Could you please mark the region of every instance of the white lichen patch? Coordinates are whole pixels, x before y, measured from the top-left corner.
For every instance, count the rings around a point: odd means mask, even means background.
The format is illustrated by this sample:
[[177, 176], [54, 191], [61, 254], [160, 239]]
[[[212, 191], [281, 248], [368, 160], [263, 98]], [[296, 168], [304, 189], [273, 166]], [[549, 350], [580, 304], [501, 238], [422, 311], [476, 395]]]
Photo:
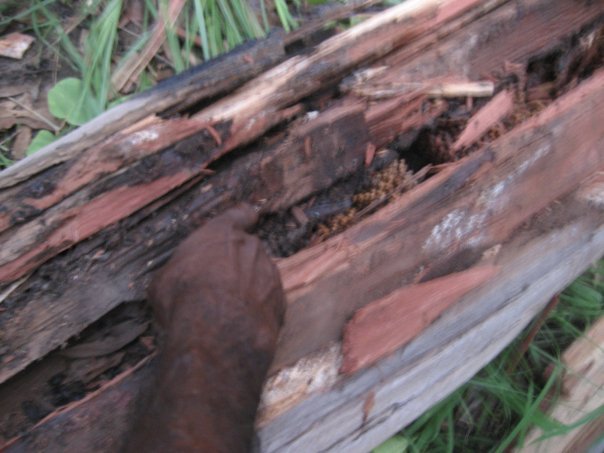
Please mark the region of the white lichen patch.
[[604, 180], [600, 180], [592, 183], [580, 189], [577, 195], [578, 199], [582, 201], [586, 202], [595, 207], [599, 209], [604, 209]]
[[507, 188], [515, 183], [517, 179], [544, 157], [551, 151], [551, 147], [548, 143], [540, 147], [525, 160], [515, 169], [501, 181], [497, 182], [483, 191], [480, 195], [478, 202], [481, 207], [492, 212], [498, 212], [498, 207], [504, 206], [507, 199], [505, 195]]
[[139, 145], [143, 143], [153, 141], [158, 139], [159, 135], [157, 131], [149, 130], [142, 130], [132, 134], [129, 139], [130, 143], [134, 146]]
[[445, 249], [458, 242], [468, 241], [468, 245], [475, 245], [481, 241], [482, 237], [481, 231], [487, 216], [486, 212], [473, 213], [469, 213], [467, 209], [461, 209], [457, 208], [450, 212], [443, 218], [441, 222], [434, 226], [428, 238], [423, 245], [423, 249], [432, 252]]
[[336, 381], [341, 363], [341, 352], [339, 344], [334, 344], [327, 350], [301, 359], [295, 365], [281, 370], [275, 375], [268, 379], [265, 385], [259, 408], [258, 419], [258, 424], [263, 424], [279, 415], [306, 396], [313, 393], [330, 388]]

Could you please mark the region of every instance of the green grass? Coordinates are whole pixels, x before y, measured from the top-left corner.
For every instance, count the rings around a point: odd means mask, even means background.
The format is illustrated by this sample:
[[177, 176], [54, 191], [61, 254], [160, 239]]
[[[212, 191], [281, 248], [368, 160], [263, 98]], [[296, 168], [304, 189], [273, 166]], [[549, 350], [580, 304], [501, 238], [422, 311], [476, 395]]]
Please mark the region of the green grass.
[[[131, 57], [142, 50], [152, 37], [151, 29], [154, 23], [167, 17], [169, 0], [144, 0], [141, 29], [135, 32], [120, 27], [120, 21], [125, 11], [126, 3], [122, 0], [91, 0], [70, 3], [60, 0], [33, 0], [25, 6], [19, 2], [7, 2], [0, 5], [0, 30], [17, 20], [26, 25], [25, 32], [33, 32], [41, 43], [73, 71], [73, 77], [59, 81], [49, 94], [49, 111], [63, 122], [62, 129], [57, 137], [95, 117], [130, 94], [116, 90], [112, 77], [120, 67], [132, 64]], [[167, 25], [165, 32], [166, 46], [162, 47], [152, 61], [138, 77], [133, 92], [142, 91], [156, 83], [159, 67], [168, 66], [175, 74], [183, 71], [192, 65], [215, 57], [246, 41], [263, 37], [269, 29], [267, 4], [261, 0], [261, 14], [256, 14], [245, 0], [187, 0], [176, 22], [179, 29]], [[297, 0], [290, 4], [283, 0], [275, 0], [274, 7], [283, 27], [288, 31], [299, 25], [291, 12], [291, 7], [301, 6]], [[27, 153], [35, 151], [43, 143], [48, 143], [48, 132], [35, 140]], [[0, 150], [0, 169], [12, 163], [6, 148]], [[66, 5], [70, 15], [65, 17]], [[129, 38], [124, 45], [124, 36]]]
[[567, 427], [551, 419], [541, 409], [542, 403], [553, 404], [559, 394], [559, 378], [565, 367], [561, 360], [562, 352], [596, 320], [604, 314], [604, 258], [568, 287], [560, 296], [560, 302], [553, 310], [519, 361], [517, 352], [530, 327], [469, 382], [420, 417], [416, 421], [376, 449], [376, 453], [476, 451], [483, 452], [504, 452], [510, 447], [521, 445], [528, 431], [536, 426], [542, 429], [544, 438], [564, 434], [604, 414], [604, 406], [585, 416], [578, 422]]

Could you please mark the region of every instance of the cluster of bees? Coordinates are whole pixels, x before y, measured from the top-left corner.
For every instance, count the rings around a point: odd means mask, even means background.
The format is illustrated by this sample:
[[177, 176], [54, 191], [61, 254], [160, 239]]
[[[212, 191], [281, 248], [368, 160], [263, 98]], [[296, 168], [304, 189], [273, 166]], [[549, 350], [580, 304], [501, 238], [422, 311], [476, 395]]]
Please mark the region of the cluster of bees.
[[360, 219], [363, 210], [373, 203], [378, 201], [387, 199], [396, 193], [400, 193], [410, 189], [416, 184], [413, 174], [408, 168], [404, 160], [395, 160], [383, 169], [372, 174], [368, 185], [364, 187], [359, 193], [354, 194], [352, 198], [353, 206], [343, 213], [335, 215], [322, 224], [318, 225], [316, 235], [317, 242], [325, 239], [330, 236], [341, 232]]

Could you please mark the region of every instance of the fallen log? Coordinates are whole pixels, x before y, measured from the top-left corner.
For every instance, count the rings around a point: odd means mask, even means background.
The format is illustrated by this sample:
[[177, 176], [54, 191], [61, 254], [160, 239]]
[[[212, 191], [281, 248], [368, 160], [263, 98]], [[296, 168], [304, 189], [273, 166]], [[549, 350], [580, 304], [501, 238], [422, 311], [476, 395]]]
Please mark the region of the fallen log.
[[[212, 162], [237, 147], [251, 142], [283, 119], [283, 110], [303, 97], [309, 95], [355, 66], [384, 55], [404, 42], [426, 33], [432, 28], [453, 19], [481, 2], [474, 0], [461, 3], [450, 0], [449, 1], [409, 2], [393, 8], [323, 43], [308, 57], [293, 57], [249, 83], [232, 96], [220, 100], [190, 118], [167, 124], [161, 120], [151, 128], [178, 129], [171, 141], [190, 138], [186, 148], [198, 150], [180, 161], [172, 156], [163, 158], [163, 154], [140, 161], [116, 177], [112, 174], [95, 182], [91, 178], [99, 178], [105, 173], [104, 169], [80, 178], [70, 173], [67, 188], [59, 186], [58, 194], [54, 194], [55, 184], [41, 184], [36, 180], [18, 189], [11, 190], [7, 197], [20, 206], [15, 217], [7, 208], [3, 214], [5, 227], [12, 226], [0, 238], [5, 244], [0, 259], [0, 282], [5, 283], [16, 280], [65, 249], [129, 215], [196, 176]], [[1, 179], [5, 188], [72, 156], [80, 149], [72, 147], [63, 152], [60, 143], [4, 171]], [[158, 131], [144, 129], [139, 131], [135, 139], [156, 143], [144, 145], [148, 151], [141, 156], [158, 151], [168, 145]], [[101, 207], [107, 207], [111, 214], [101, 223], [90, 222], [90, 216]], [[51, 169], [51, 174], [42, 176], [43, 180], [60, 178], [70, 168], [68, 162], [61, 167]], [[38, 219], [41, 209], [48, 209], [50, 204], [61, 213], [58, 218], [51, 212]], [[85, 168], [94, 163], [94, 149], [80, 157], [86, 160]], [[89, 193], [70, 194], [81, 188], [86, 183]], [[151, 186], [145, 174], [154, 172], [155, 177]], [[37, 198], [47, 199], [38, 208]], [[77, 165], [80, 173], [84, 165]], [[407, 27], [398, 25], [404, 21]], [[164, 162], [171, 159], [170, 166]]]
[[[191, 180], [195, 183], [204, 176], [203, 170], [223, 153], [262, 133], [271, 126], [298, 111], [285, 106], [319, 88], [324, 81], [362, 62], [386, 53], [392, 47], [429, 31], [431, 27], [447, 22], [479, 2], [468, 2], [461, 8], [448, 1], [443, 3], [407, 3], [375, 17], [359, 31], [336, 36], [322, 44], [309, 58], [294, 57], [246, 85], [239, 92], [208, 107], [190, 118], [154, 121], [134, 130], [116, 134], [98, 148], [91, 148], [74, 160], [52, 168], [9, 190], [5, 195], [7, 206], [4, 216], [11, 226], [0, 235], [3, 246], [0, 256], [0, 281], [7, 283], [19, 279], [62, 251], [126, 217], [152, 203], [139, 217], [143, 217], [169, 199], [161, 196]], [[142, 255], [134, 273], [119, 271], [123, 284], [107, 277], [104, 260], [95, 283], [82, 278], [83, 287], [45, 290], [53, 301], [58, 296], [67, 303], [46, 301], [44, 311], [29, 304], [22, 306], [24, 317], [12, 312], [3, 335], [1, 382], [63, 342], [125, 299], [141, 297], [126, 294], [129, 287], [144, 287], [146, 271], [157, 266], [158, 260], [148, 258], [145, 243], [151, 235], [147, 232], [132, 234], [140, 244]], [[39, 338], [23, 337], [17, 325], [30, 316], [24, 313], [33, 313], [45, 327], [52, 325], [56, 316], [70, 320], [59, 332], [46, 329], [39, 330]], [[116, 173], [112, 173], [132, 145], [132, 141], [139, 142], [138, 160]], [[68, 266], [90, 252], [88, 243], [58, 267]], [[91, 300], [89, 290], [95, 294], [94, 308], [71, 313], [71, 308]], [[99, 247], [91, 256], [106, 256], [106, 238], [97, 238]], [[402, 125], [402, 129], [418, 127], [417, 116]], [[368, 111], [369, 118], [376, 129], [380, 118]], [[24, 285], [13, 296], [17, 301], [28, 285]], [[437, 108], [432, 113], [419, 116], [424, 120], [438, 113]], [[187, 216], [183, 210], [176, 209], [176, 217]], [[106, 291], [108, 280], [116, 291]], [[177, 138], [182, 140], [179, 144], [167, 146]], [[166, 226], [155, 223], [156, 232]], [[82, 267], [80, 263], [74, 271], [80, 275]], [[300, 199], [311, 194], [300, 191]], [[403, 19], [407, 27], [396, 26]], [[128, 262], [133, 258], [127, 246]], [[167, 130], [171, 131], [168, 138], [162, 133]], [[380, 42], [379, 46], [368, 46], [373, 42]], [[389, 139], [382, 136], [378, 142]], [[281, 85], [274, 83], [276, 76]]]
[[[292, 395], [282, 389], [270, 387], [280, 381], [278, 376], [269, 382], [265, 392], [265, 400], [270, 400], [270, 393], [279, 390], [287, 395], [285, 408], [279, 400], [263, 408], [258, 423], [261, 451], [306, 451], [310, 443], [319, 451], [336, 448], [351, 451], [366, 451], [395, 432], [470, 377], [493, 357], [527, 325], [547, 301], [543, 294], [553, 295], [571, 281], [583, 270], [585, 262], [591, 262], [604, 252], [603, 205], [585, 215], [587, 200], [583, 192], [592, 186], [586, 183], [578, 192], [561, 200], [555, 209], [546, 209], [537, 221], [512, 240], [504, 244], [496, 256], [486, 255], [483, 261], [497, 267], [497, 272], [487, 281], [459, 299], [455, 309], [450, 310], [412, 341], [390, 356], [380, 360], [374, 365], [349, 377], [336, 378], [341, 359], [338, 349], [310, 358], [301, 366], [283, 370], [306, 380], [319, 379], [310, 394]], [[143, 364], [140, 370], [120, 376], [89, 397], [47, 417], [27, 435], [7, 445], [7, 452], [29, 451], [43, 444], [48, 451], [60, 451], [63, 445], [95, 446], [98, 451], [112, 451], [119, 447], [140, 385], [148, 378]], [[597, 187], [592, 195], [602, 197], [601, 188]], [[542, 227], [556, 225], [543, 235]], [[294, 379], [285, 379], [283, 385], [295, 383]], [[485, 345], [484, 336], [492, 339]]]
[[[437, 174], [344, 233], [279, 262], [288, 297], [287, 319], [258, 422], [261, 451], [302, 450], [311, 442], [319, 449], [336, 448], [366, 451], [468, 378], [520, 330], [551, 292], [580, 272], [590, 260], [603, 253], [602, 212], [598, 205], [597, 189], [585, 180], [603, 169], [603, 129], [597, 120], [604, 112], [604, 76], [601, 70], [538, 115], [465, 158], [440, 168]], [[48, 354], [122, 302], [143, 299], [149, 273], [162, 264], [185, 233], [239, 200], [252, 201], [266, 214], [280, 215], [310, 196], [362, 171], [375, 158], [375, 150], [402, 133], [416, 134], [448, 109], [445, 102], [429, 102], [417, 94], [372, 102], [350, 94], [321, 111], [296, 120], [233, 159], [221, 159], [209, 168], [209, 163], [240, 143], [232, 124], [201, 120], [206, 112], [230, 109], [242, 121], [255, 110], [242, 96], [266, 86], [253, 81], [239, 93], [208, 107], [189, 119], [154, 120], [108, 138], [104, 150], [149, 128], [179, 125], [181, 143], [155, 142], [140, 162], [137, 156], [121, 174], [110, 174], [127, 152], [113, 161], [114, 168], [85, 181], [73, 194], [59, 195], [29, 218], [47, 221], [17, 220], [0, 237], [10, 245], [3, 256], [23, 256], [18, 244], [30, 237], [10, 234], [39, 227], [37, 241], [43, 245], [55, 227], [69, 236], [67, 245], [56, 239], [55, 246], [25, 266], [1, 267], [11, 292], [4, 302], [0, 381], [28, 374], [24, 367]], [[116, 449], [140, 382], [145, 382], [145, 366], [120, 376], [89, 397], [48, 416], [29, 433], [9, 444], [16, 451], [37, 445], [53, 446], [59, 432], [69, 445], [97, 445], [100, 451]], [[555, 36], [566, 37], [602, 18], [599, 2], [573, 5], [531, 0], [502, 7], [468, 26], [467, 17], [449, 13], [446, 20], [468, 27], [433, 46], [441, 67], [452, 69], [457, 55], [441, 53], [494, 19], [502, 20], [501, 36], [507, 36], [517, 23], [539, 25], [545, 34], [549, 25], [531, 18], [547, 8], [567, 14], [571, 25]], [[365, 334], [380, 327], [372, 317], [353, 336], [354, 319], [386, 302], [409, 329], [396, 334], [393, 343], [380, 350], [366, 347]], [[481, 76], [501, 70], [503, 62], [493, 54], [500, 44], [492, 33], [489, 39], [472, 48], [468, 58], [481, 68]], [[409, 305], [409, 295], [435, 303], [434, 321], [421, 321], [423, 310], [407, 322], [396, 301]], [[143, 198], [131, 201], [127, 194], [104, 206], [108, 218], [97, 220], [91, 201], [119, 189], [129, 192], [133, 186]], [[271, 125], [303, 112], [297, 92], [271, 113]], [[77, 207], [75, 218], [89, 208], [90, 240], [75, 230], [67, 207]], [[540, 53], [532, 44], [517, 38], [515, 63], [525, 64]], [[98, 428], [75, 422], [103, 417], [110, 401], [123, 401], [112, 413], [113, 421], [99, 420]], [[424, 55], [389, 68], [395, 73], [411, 75]], [[434, 289], [453, 284], [460, 290], [447, 298], [437, 297]], [[464, 351], [476, 354], [466, 369], [456, 368]], [[418, 39], [400, 51], [429, 45], [429, 38]], [[302, 90], [306, 95], [321, 87], [318, 78]], [[51, 180], [57, 183], [68, 165], [56, 168]], [[429, 379], [425, 376], [440, 361], [447, 364]], [[259, 136], [268, 127], [266, 122], [247, 137]], [[198, 154], [187, 150], [201, 144], [205, 149]], [[28, 280], [14, 280], [35, 268]], [[147, 189], [154, 184], [167, 184], [155, 192]], [[346, 75], [347, 65], [331, 83]], [[73, 201], [84, 192], [83, 205]]]

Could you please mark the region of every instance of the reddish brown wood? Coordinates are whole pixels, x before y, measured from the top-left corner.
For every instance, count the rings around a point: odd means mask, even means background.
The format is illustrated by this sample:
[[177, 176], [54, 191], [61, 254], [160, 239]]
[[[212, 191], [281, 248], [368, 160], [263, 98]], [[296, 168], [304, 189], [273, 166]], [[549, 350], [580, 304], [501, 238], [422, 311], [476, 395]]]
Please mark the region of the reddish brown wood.
[[[170, 182], [153, 188], [153, 192], [148, 190], [146, 181], [138, 175], [128, 178], [127, 185], [134, 197], [128, 208], [113, 211], [109, 204], [120, 203], [122, 192], [116, 192], [104, 199], [114, 214], [96, 225], [88, 224], [80, 235], [77, 221], [66, 238], [61, 226], [67, 221], [66, 212], [72, 217], [79, 214], [70, 209], [100, 199], [100, 192], [111, 192], [115, 186], [112, 175], [89, 185], [95, 187], [73, 195], [54, 207], [56, 212], [45, 212], [39, 217], [36, 208], [30, 205], [21, 206], [26, 218], [34, 217], [29, 222], [6, 231], [0, 239], [4, 244], [0, 258], [0, 283], [8, 283], [28, 273], [63, 250], [124, 218], [183, 183], [196, 176], [210, 163], [237, 147], [255, 140], [276, 123], [283, 115], [282, 111], [298, 100], [320, 89], [324, 83], [338, 81], [351, 67], [384, 55], [393, 49], [428, 32], [433, 28], [454, 19], [463, 12], [480, 5], [480, 0], [444, 1], [431, 0], [427, 2], [417, 1], [394, 7], [353, 28], [322, 43], [308, 57], [294, 57], [262, 75], [232, 95], [222, 99], [194, 115], [187, 125], [196, 124], [196, 135], [188, 138], [188, 147], [195, 147], [194, 156], [170, 156], [172, 163], [160, 162], [154, 170], [163, 176], [169, 174]], [[60, 153], [45, 160], [45, 151], [32, 156], [30, 168], [25, 164], [9, 168], [4, 174], [5, 188], [12, 181], [17, 182], [48, 167], [51, 163], [59, 163], [77, 153], [70, 147], [61, 158]], [[202, 135], [199, 129], [207, 129], [206, 135], [215, 138], [217, 129], [222, 143], [218, 145], [210, 140], [194, 141]], [[133, 165], [121, 175], [141, 173], [140, 167], [150, 165], [142, 159]], [[37, 197], [47, 196], [55, 189], [50, 185], [35, 193]], [[54, 172], [66, 171], [69, 161], [58, 168], [52, 168]], [[137, 196], [143, 191], [146, 196]]]
[[[323, 112], [317, 120], [296, 123], [277, 146], [257, 150], [198, 185], [191, 182], [199, 179], [205, 163], [258, 136], [282, 118], [300, 110], [274, 112], [281, 101], [250, 96], [279, 79], [275, 71], [241, 93], [220, 104], [220, 108], [210, 108], [189, 120], [169, 120], [185, 129], [193, 124], [201, 128], [187, 141], [166, 150], [141, 151], [121, 176], [110, 174], [128, 154], [128, 148], [117, 149], [117, 158], [96, 156], [101, 168], [87, 180], [85, 160], [72, 162], [45, 175], [69, 193], [82, 193], [74, 198], [63, 192], [43, 191], [40, 198], [24, 193], [32, 207], [45, 212], [20, 213], [33, 221], [23, 231], [35, 232], [30, 250], [21, 249], [19, 241], [30, 237], [9, 229], [0, 238], [12, 247], [0, 250], [0, 256], [14, 256], [27, 271], [66, 247], [73, 247], [43, 266], [8, 299], [10, 310], [0, 313], [2, 329], [0, 382], [60, 345], [122, 301], [143, 298], [149, 272], [163, 262], [186, 231], [203, 222], [206, 216], [242, 199], [262, 204], [264, 212], [277, 212], [354, 171], [364, 161], [369, 142], [384, 143], [399, 132], [418, 128], [439, 114], [440, 105], [423, 117], [421, 99], [406, 106], [398, 99], [372, 104], [363, 119], [363, 103]], [[340, 340], [345, 323], [359, 308], [409, 283], [426, 281], [469, 267], [489, 248], [509, 239], [515, 230], [554, 199], [570, 191], [586, 177], [602, 169], [602, 125], [597, 120], [602, 114], [604, 79], [600, 73], [569, 96], [494, 145], [447, 168], [376, 216], [337, 238], [280, 263], [290, 296], [287, 327], [274, 371]], [[469, 60], [478, 62], [487, 73], [502, 65], [492, 54], [497, 35], [489, 34], [491, 41], [483, 42]], [[574, 27], [591, 22], [598, 15], [586, 16], [596, 3], [575, 4], [576, 10], [566, 10]], [[239, 100], [237, 122], [219, 121], [221, 111], [230, 109], [232, 100]], [[308, 94], [326, 81], [307, 87], [303, 79], [291, 80], [282, 88], [281, 95], [301, 83]], [[450, 69], [456, 60], [451, 43], [469, 35], [464, 32], [439, 48], [451, 51]], [[74, 185], [67, 189], [61, 185], [63, 171], [73, 171]], [[517, 54], [523, 63], [536, 51], [531, 44]], [[535, 15], [546, 3], [530, 0], [529, 16]], [[2, 269], [13, 278], [20, 273], [8, 261]], [[74, 422], [69, 418], [53, 428], [66, 430]], [[513, 24], [524, 15], [505, 16], [504, 24]], [[92, 236], [88, 242], [79, 244], [81, 231]], [[407, 72], [418, 68], [415, 60], [402, 69]], [[69, 277], [69, 286], [63, 286], [66, 279], [52, 279], [61, 273]], [[369, 421], [374, 403], [364, 406]], [[255, 102], [266, 102], [266, 110], [257, 110]], [[187, 150], [205, 148], [197, 155]], [[508, 33], [503, 25], [498, 33]], [[540, 21], [533, 22], [548, 31]]]
[[122, 131], [90, 149], [67, 167], [61, 177], [51, 172], [34, 176], [28, 180], [27, 187], [18, 186], [0, 191], [0, 203], [7, 209], [0, 213], [0, 233], [10, 227], [28, 220], [37, 214], [55, 205], [78, 190], [103, 177], [111, 174], [147, 156], [157, 152], [203, 128], [198, 122], [186, 118], [163, 121], [156, 117], [151, 116], [137, 124]]
[[[113, 451], [119, 446], [120, 436], [126, 432], [133, 408], [133, 401], [143, 381], [149, 377], [145, 368], [138, 372], [118, 379], [84, 401], [49, 416], [28, 434], [16, 439], [6, 447], [9, 452], [27, 451], [36, 446], [44, 445], [48, 451], [58, 451], [66, 445], [95, 445], [99, 451]], [[319, 427], [327, 420], [333, 420], [334, 415], [351, 416], [350, 407], [359, 407], [357, 417], [367, 419], [368, 425], [355, 423], [348, 437], [357, 441], [364, 430], [388, 415], [373, 412], [380, 407], [390, 414], [391, 406], [383, 408], [385, 395], [381, 382], [389, 375], [393, 360], [382, 362], [365, 374], [339, 380], [319, 395], [312, 395], [299, 402], [279, 419], [264, 420], [261, 434], [264, 442], [261, 451], [279, 451], [274, 446], [287, 445], [292, 450], [301, 449], [297, 436], [311, 436], [320, 442], [327, 433]], [[499, 306], [492, 306], [482, 293], [499, 292], [509, 283], [523, 288], [531, 286], [514, 280], [527, 272], [522, 267], [528, 258], [533, 258], [532, 264], [539, 264], [543, 258], [536, 259], [536, 252], [549, 242], [555, 248], [561, 239], [560, 232], [567, 231], [566, 237], [580, 245], [588, 235], [597, 233], [600, 237], [599, 247], [602, 247], [602, 212], [588, 207], [587, 202], [592, 202], [581, 188], [579, 192], [583, 203], [574, 195], [555, 202], [504, 245], [497, 261], [505, 265], [505, 282], [499, 281], [499, 274], [495, 271], [488, 288], [492, 286], [493, 290], [479, 292], [473, 299], [470, 312], [475, 312], [478, 308], [495, 314], [504, 311], [514, 301], [502, 299]], [[416, 362], [440, 353], [442, 342], [455, 341], [450, 336], [464, 333], [444, 332], [442, 340], [423, 337], [430, 347], [416, 348], [407, 356], [394, 373], [405, 376], [405, 367], [410, 367], [417, 375]], [[573, 258], [565, 244], [555, 256], [557, 265], [565, 267], [565, 258]], [[383, 224], [384, 217], [376, 214], [370, 223], [382, 229], [394, 220]], [[363, 390], [363, 380], [373, 375], [375, 391]], [[360, 399], [347, 393], [359, 385]], [[399, 398], [416, 400], [418, 395], [412, 392]], [[391, 254], [388, 264], [393, 265], [400, 257]], [[515, 301], [520, 295], [514, 288], [510, 293]], [[283, 423], [289, 423], [291, 430], [284, 434]], [[349, 255], [354, 267], [359, 256]], [[540, 241], [545, 228], [549, 239]], [[455, 261], [460, 257], [448, 255], [447, 259]], [[492, 254], [487, 253], [484, 258], [488, 263]], [[327, 412], [323, 404], [331, 408], [335, 413]], [[393, 384], [389, 380], [383, 385], [387, 388]], [[516, 319], [508, 317], [507, 321], [513, 324]], [[488, 345], [484, 342], [478, 346], [483, 349]], [[324, 401], [313, 407], [313, 401]], [[555, 122], [564, 129], [564, 122]], [[415, 378], [421, 380], [424, 375], [420, 374]], [[475, 323], [481, 327], [481, 319]], [[373, 234], [380, 234], [379, 228]], [[503, 330], [510, 328], [505, 324]], [[316, 302], [323, 303], [325, 298]], [[433, 366], [443, 365], [437, 362]]]
[[422, 126], [428, 124], [446, 110], [447, 106], [446, 102], [432, 103], [427, 103], [423, 96], [419, 96], [410, 99], [406, 96], [374, 103], [368, 107], [366, 114], [367, 120], [370, 126], [370, 130], [373, 141], [377, 147], [384, 147], [399, 135], [411, 131], [418, 130]]
[[376, 301], [370, 303], [356, 312], [344, 329], [343, 346], [343, 360], [341, 372], [347, 374], [353, 373], [372, 364], [403, 346], [420, 333], [448, 308], [460, 300], [462, 296], [496, 276], [498, 271], [496, 266], [480, 266], [463, 272], [455, 273], [423, 283], [405, 286]]
[[503, 90], [494, 97], [472, 117], [452, 147], [451, 152], [454, 156], [460, 150], [477, 142], [483, 134], [512, 112], [514, 104], [513, 93], [507, 90]]
[[[328, 188], [336, 181], [351, 174], [362, 167], [369, 134], [363, 113], [363, 104], [351, 103], [329, 109], [311, 121], [300, 120], [293, 125], [286, 137], [271, 147], [260, 147], [204, 181], [191, 186], [184, 196], [166, 200], [166, 196], [149, 205], [149, 212], [141, 212], [131, 219], [131, 227], [119, 234], [118, 239], [110, 233], [78, 246], [61, 259], [61, 264], [50, 262], [45, 269], [57, 276], [49, 283], [56, 289], [36, 290], [40, 282], [32, 277], [13, 294], [18, 300], [20, 291], [35, 291], [40, 296], [14, 305], [12, 310], [0, 313], [0, 320], [4, 327], [0, 352], [4, 359], [0, 381], [12, 375], [27, 364], [61, 344], [124, 300], [139, 300], [144, 298], [149, 275], [188, 231], [202, 224], [213, 212], [223, 210], [239, 200], [259, 205], [266, 213], [282, 211], [316, 191]], [[123, 178], [115, 190], [130, 194], [137, 188], [131, 185], [133, 178]], [[88, 218], [94, 227], [105, 220], [92, 210]], [[70, 280], [69, 288], [61, 288], [65, 273], [79, 276]], [[32, 333], [28, 328], [34, 318], [44, 327]], [[170, 163], [177, 150], [164, 152], [163, 162]], [[74, 220], [66, 219], [68, 224], [74, 225], [82, 219], [80, 210]], [[166, 179], [149, 176], [152, 182], [165, 183]], [[307, 140], [311, 143], [309, 157], [304, 144]], [[204, 133], [203, 140], [214, 140]], [[127, 209], [119, 204], [115, 209]], [[148, 196], [144, 190], [139, 196]], [[106, 216], [115, 215], [110, 210]], [[105, 191], [100, 196], [109, 196]]]
[[[533, 215], [557, 198], [574, 189], [583, 180], [604, 167], [604, 124], [597, 120], [604, 112], [604, 72], [600, 71], [573, 91], [530, 120], [482, 150], [452, 165], [414, 190], [408, 192], [368, 220], [351, 228], [338, 237], [300, 253], [280, 264], [289, 303], [282, 341], [274, 363], [274, 369], [288, 365], [338, 339], [347, 320], [358, 308], [417, 278], [428, 279], [451, 272], [457, 266], [476, 260], [484, 250], [502, 241]], [[422, 274], [414, 274], [423, 266]]]

